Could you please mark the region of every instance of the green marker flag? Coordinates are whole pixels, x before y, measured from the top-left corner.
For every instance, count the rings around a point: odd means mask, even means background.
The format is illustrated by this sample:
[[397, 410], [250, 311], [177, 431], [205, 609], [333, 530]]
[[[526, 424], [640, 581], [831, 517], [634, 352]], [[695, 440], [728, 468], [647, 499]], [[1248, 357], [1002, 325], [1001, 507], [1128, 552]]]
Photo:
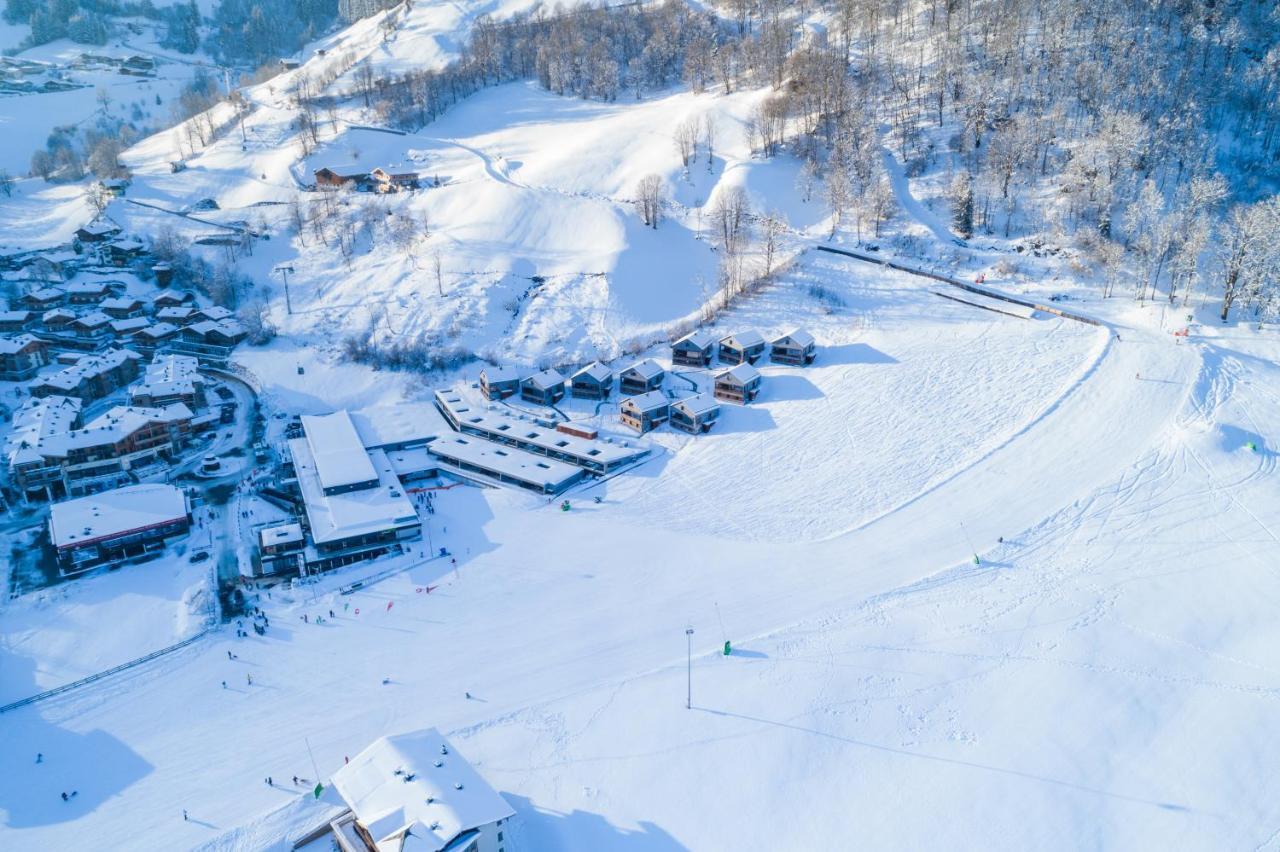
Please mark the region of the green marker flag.
[[731, 644], [729, 640], [726, 640], [724, 644], [724, 655], [729, 656], [731, 653]]
[[324, 789], [323, 785], [318, 782], [315, 787], [313, 791], [314, 796], [317, 800], [320, 797]]
[[979, 556], [975, 554], [973, 558], [973, 561], [975, 565], [979, 565], [981, 564]]

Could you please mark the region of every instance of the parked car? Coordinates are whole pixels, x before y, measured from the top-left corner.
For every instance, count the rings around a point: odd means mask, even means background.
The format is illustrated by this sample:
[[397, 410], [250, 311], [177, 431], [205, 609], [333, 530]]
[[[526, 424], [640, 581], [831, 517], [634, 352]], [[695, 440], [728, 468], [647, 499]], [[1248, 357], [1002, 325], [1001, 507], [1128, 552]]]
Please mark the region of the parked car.
[[210, 553], [207, 551], [199, 551], [191, 555], [189, 561], [192, 563], [198, 563], [206, 561], [210, 558]]

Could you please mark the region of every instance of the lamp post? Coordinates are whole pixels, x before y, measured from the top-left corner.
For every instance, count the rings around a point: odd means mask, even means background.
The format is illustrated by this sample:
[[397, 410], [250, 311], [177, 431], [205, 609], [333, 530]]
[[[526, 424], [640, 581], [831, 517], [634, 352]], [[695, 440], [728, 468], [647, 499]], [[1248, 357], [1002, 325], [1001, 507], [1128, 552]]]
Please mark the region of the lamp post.
[[686, 709], [691, 709], [691, 643], [694, 630], [692, 627], [687, 627], [685, 633], [687, 640], [687, 692]]
[[293, 267], [288, 265], [277, 266], [275, 270], [282, 274], [283, 281], [286, 299], [287, 313], [291, 315], [292, 311], [288, 280], [288, 274], [294, 271]]

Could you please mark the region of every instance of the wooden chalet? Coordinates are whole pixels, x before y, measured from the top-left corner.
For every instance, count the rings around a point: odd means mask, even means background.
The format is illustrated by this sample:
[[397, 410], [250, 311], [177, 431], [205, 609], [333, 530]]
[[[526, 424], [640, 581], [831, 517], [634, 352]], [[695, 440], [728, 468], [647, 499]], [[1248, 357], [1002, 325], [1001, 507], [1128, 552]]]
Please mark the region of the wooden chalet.
[[159, 292], [154, 295], [151, 300], [153, 305], [157, 310], [165, 308], [182, 306], [190, 304], [194, 298], [192, 293], [170, 289], [166, 289]]
[[368, 173], [340, 174], [324, 166], [315, 172], [315, 182], [317, 187], [340, 188], [349, 185], [357, 185], [368, 182], [370, 177]]
[[185, 325], [195, 320], [195, 309], [185, 306], [174, 306], [159, 309], [156, 313], [156, 319], [161, 322], [181, 326]]
[[816, 343], [812, 335], [805, 331], [798, 329], [771, 342], [770, 357], [772, 362], [797, 366], [806, 366], [813, 363], [816, 356]]
[[670, 401], [660, 391], [651, 391], [640, 395], [624, 399], [619, 408], [619, 416], [622, 423], [643, 434], [656, 428], [670, 417]]
[[733, 365], [745, 363], [754, 364], [763, 355], [766, 345], [765, 340], [757, 331], [747, 331], [722, 338], [719, 343], [719, 360], [723, 363]]
[[111, 295], [111, 288], [105, 281], [83, 281], [69, 284], [65, 287], [69, 304], [82, 305], [97, 304]]
[[711, 394], [703, 394], [672, 402], [670, 406], [670, 422], [673, 427], [692, 434], [706, 433], [711, 429], [720, 414], [720, 405]]
[[612, 390], [613, 384], [613, 373], [597, 360], [573, 374], [570, 381], [570, 391], [573, 398], [595, 400], [603, 400], [608, 398]]
[[558, 372], [552, 369], [547, 369], [526, 378], [520, 382], [521, 398], [526, 401], [543, 405], [552, 405], [560, 400], [565, 394], [565, 380]]
[[31, 291], [21, 296], [18, 300], [20, 306], [29, 310], [42, 312], [63, 304], [66, 299], [66, 292], [62, 289], [47, 287]]
[[646, 360], [627, 368], [620, 373], [620, 392], [625, 395], [638, 395], [660, 389], [666, 372], [657, 362], [651, 359]]
[[70, 327], [77, 337], [86, 338], [96, 338], [110, 335], [112, 318], [100, 311], [93, 312], [80, 316], [71, 322]]
[[717, 340], [711, 332], [703, 329], [699, 329], [681, 338], [672, 344], [672, 351], [671, 356], [673, 365], [697, 368], [705, 368], [710, 365], [714, 357]]
[[743, 363], [721, 373], [716, 376], [714, 386], [714, 396], [718, 399], [741, 404], [746, 404], [752, 401], [758, 396], [762, 382], [762, 375], [748, 363]]
[[100, 305], [100, 310], [114, 319], [127, 319], [141, 316], [144, 306], [143, 301], [134, 297], [121, 296], [106, 299]]
[[34, 323], [36, 315], [31, 310], [9, 310], [0, 312], [0, 332], [19, 332], [24, 330]]
[[73, 322], [77, 319], [77, 315], [72, 311], [65, 308], [54, 308], [42, 314], [41, 319], [41, 324], [47, 331], [59, 331], [64, 330]]
[[9, 381], [21, 381], [29, 379], [35, 375], [39, 369], [49, 363], [49, 355], [47, 346], [44, 342], [30, 334], [22, 334], [14, 337], [0, 337], [0, 380]]
[[486, 367], [480, 371], [480, 389], [487, 399], [498, 400], [514, 395], [520, 390], [520, 378], [516, 369], [509, 367]]

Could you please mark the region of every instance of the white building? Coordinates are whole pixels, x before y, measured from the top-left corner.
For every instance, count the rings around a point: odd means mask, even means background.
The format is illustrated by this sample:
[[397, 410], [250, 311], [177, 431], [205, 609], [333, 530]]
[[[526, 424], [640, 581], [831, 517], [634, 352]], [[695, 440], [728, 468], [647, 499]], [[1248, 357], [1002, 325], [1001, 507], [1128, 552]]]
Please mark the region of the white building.
[[145, 484], [128, 486], [85, 497], [56, 503], [51, 506], [49, 524], [50, 536], [64, 570], [83, 570], [94, 566], [114, 563], [162, 551], [169, 537], [186, 534], [190, 526], [190, 509], [186, 494], [182, 489], [166, 484]]
[[511, 807], [435, 728], [378, 739], [334, 774], [330, 782], [351, 810], [329, 823], [341, 852], [507, 852], [509, 823], [515, 814]]

